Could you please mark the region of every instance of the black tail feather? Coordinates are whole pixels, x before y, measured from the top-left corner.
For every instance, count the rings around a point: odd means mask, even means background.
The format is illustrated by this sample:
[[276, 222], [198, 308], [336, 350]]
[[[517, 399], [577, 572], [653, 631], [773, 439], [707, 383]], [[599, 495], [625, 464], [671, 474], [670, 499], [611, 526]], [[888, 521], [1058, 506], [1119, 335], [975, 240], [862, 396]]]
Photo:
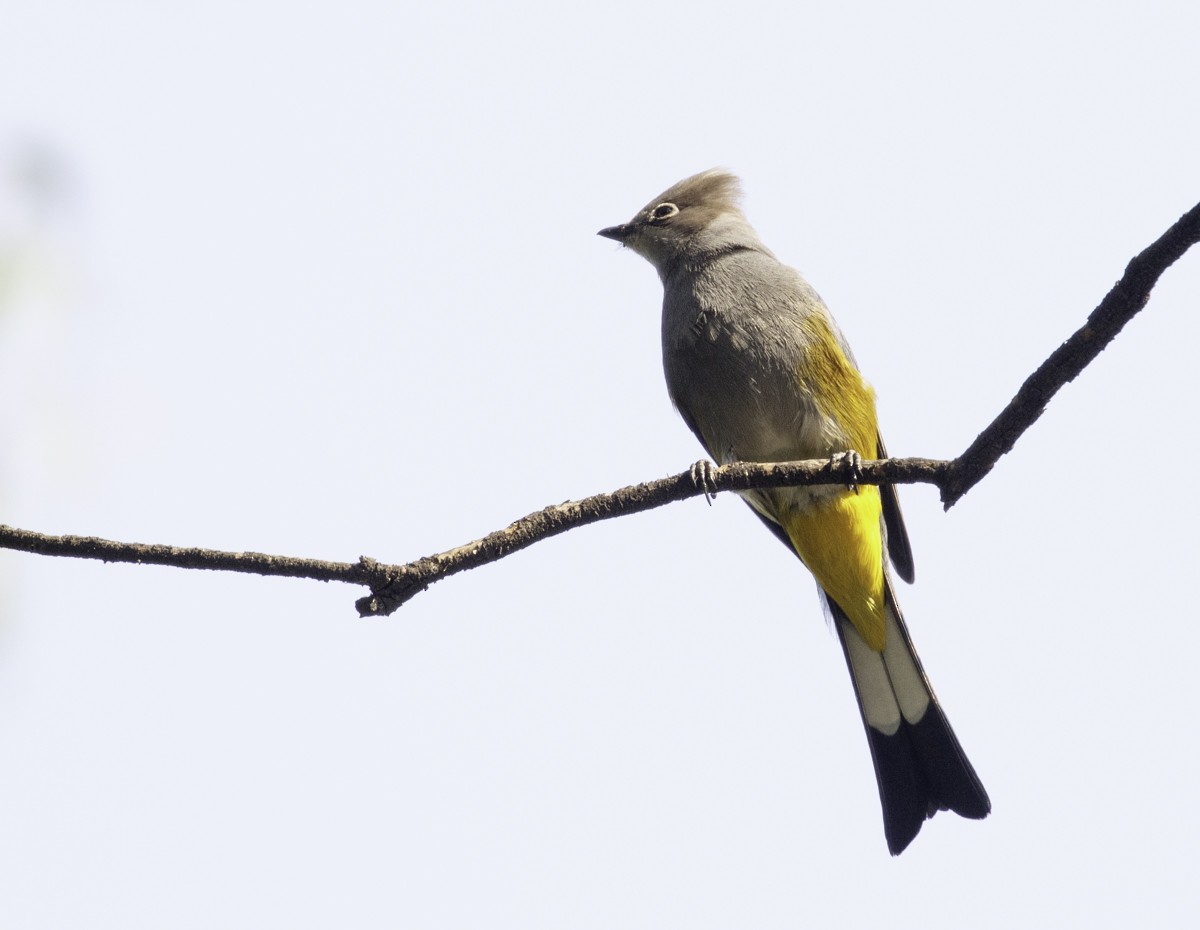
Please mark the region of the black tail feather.
[[902, 721], [896, 733], [887, 735], [869, 726], [866, 731], [877, 778], [888, 848], [892, 855], [899, 855], [918, 834], [925, 821], [941, 810], [949, 810], [969, 819], [983, 819], [990, 811], [990, 801], [972, 766], [963, 754], [945, 716], [936, 704], [932, 705], [917, 725]]

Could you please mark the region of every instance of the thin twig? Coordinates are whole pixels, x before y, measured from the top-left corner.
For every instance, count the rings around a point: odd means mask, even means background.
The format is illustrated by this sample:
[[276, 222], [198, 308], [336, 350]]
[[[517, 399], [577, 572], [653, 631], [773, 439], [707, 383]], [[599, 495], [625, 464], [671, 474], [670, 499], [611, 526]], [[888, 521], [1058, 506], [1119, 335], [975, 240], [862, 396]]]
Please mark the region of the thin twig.
[[326, 581], [334, 580], [355, 583], [369, 583], [369, 577], [357, 563], [345, 563], [251, 552], [231, 552], [194, 547], [181, 547], [158, 544], [125, 543], [101, 538], [70, 535], [56, 536], [0, 525], [0, 547], [43, 555], [90, 559], [111, 562], [154, 565], [303, 578]]

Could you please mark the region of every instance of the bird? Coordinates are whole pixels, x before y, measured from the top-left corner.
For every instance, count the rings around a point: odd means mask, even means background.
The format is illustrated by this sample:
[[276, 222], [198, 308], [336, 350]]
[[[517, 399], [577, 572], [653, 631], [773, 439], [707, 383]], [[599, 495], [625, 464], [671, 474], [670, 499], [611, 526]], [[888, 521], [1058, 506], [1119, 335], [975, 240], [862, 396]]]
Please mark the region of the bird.
[[[740, 179], [718, 167], [681, 180], [638, 210], [630, 221], [598, 231], [643, 257], [656, 269], [663, 285], [662, 324], [663, 365], [670, 400], [716, 464], [850, 458], [882, 459], [888, 456], [879, 432], [874, 389], [866, 382], [842, 333], [819, 295], [796, 270], [780, 262], [761, 240], [742, 211]], [[910, 584], [916, 572], [895, 486], [849, 484], [767, 489], [739, 492], [757, 516], [809, 569], [839, 640], [850, 673], [875, 770], [888, 849], [894, 857], [906, 849], [928, 819], [944, 809], [974, 820], [988, 816], [991, 801], [944, 714], [919, 660], [896, 598], [892, 572]]]

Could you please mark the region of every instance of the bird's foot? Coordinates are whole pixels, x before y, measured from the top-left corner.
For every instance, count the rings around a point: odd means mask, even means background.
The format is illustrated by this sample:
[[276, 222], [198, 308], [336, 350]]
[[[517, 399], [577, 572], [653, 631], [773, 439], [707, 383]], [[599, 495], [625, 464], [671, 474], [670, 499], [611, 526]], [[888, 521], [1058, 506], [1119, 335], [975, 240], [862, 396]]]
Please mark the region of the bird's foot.
[[708, 460], [699, 460], [691, 466], [690, 475], [692, 482], [703, 494], [710, 507], [717, 490], [714, 476], [714, 472], [717, 467], [714, 463]]
[[830, 457], [830, 470], [840, 469], [848, 471], [847, 489], [856, 493], [858, 492], [858, 482], [861, 476], [860, 467], [862, 461], [861, 456], [857, 451], [847, 449], [847, 451], [835, 454]]

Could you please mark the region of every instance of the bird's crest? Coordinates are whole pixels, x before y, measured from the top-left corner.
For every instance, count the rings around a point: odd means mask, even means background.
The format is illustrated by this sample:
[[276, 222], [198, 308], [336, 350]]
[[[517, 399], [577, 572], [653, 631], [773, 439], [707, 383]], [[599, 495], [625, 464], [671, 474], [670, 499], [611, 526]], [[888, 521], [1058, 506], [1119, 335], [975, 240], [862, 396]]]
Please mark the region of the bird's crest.
[[715, 214], [727, 212], [739, 212], [742, 193], [740, 181], [736, 176], [722, 168], [713, 168], [687, 178], [675, 184], [656, 199], [655, 203], [674, 203], [681, 209], [688, 207], [701, 207]]

